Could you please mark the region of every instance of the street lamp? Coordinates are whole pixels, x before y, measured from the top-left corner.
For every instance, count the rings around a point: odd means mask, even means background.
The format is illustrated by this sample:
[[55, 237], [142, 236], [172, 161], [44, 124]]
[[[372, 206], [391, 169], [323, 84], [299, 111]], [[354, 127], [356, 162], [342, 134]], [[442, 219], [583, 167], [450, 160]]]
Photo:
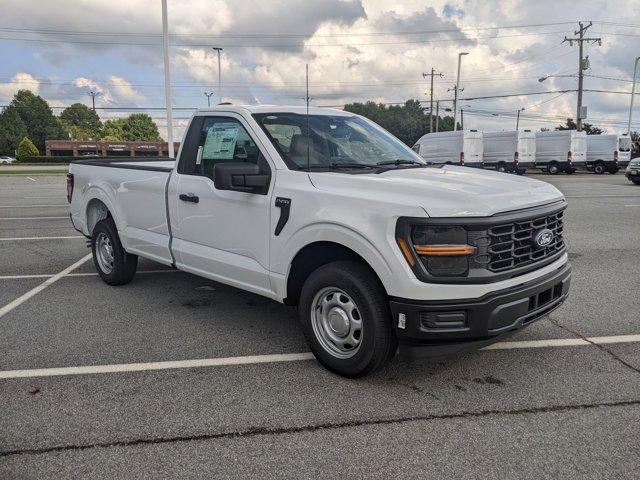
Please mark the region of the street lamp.
[[633, 108], [635, 91], [638, 63], [640, 59], [638, 56], [635, 60], [634, 66], [633, 83], [631, 96], [630, 107], [628, 126], [627, 134], [631, 137], [631, 128]]
[[207, 103], [209, 108], [210, 106], [210, 97], [214, 95], [214, 92], [206, 92], [205, 90], [204, 94], [207, 98]]
[[576, 75], [545, 75], [547, 76], [540, 77], [537, 81], [541, 83], [552, 77], [555, 78], [575, 78]]
[[516, 131], [520, 130], [519, 129], [519, 123], [520, 113], [526, 109], [523, 107], [517, 110], [517, 114]]
[[217, 51], [218, 61], [218, 85], [219, 103], [222, 103], [222, 91], [221, 70], [221, 58], [220, 56], [223, 49], [220, 47], [212, 47], [213, 51]]
[[460, 52], [458, 55], [457, 76], [456, 83], [454, 91], [454, 131], [457, 131], [457, 110], [458, 94], [460, 82], [461, 60], [462, 56], [470, 54], [467, 52]]

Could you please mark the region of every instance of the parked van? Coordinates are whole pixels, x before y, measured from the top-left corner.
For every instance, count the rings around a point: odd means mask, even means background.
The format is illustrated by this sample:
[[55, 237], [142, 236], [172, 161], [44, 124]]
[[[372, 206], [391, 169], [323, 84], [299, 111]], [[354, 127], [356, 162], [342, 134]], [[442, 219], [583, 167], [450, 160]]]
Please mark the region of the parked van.
[[613, 174], [617, 173], [620, 167], [628, 165], [630, 159], [631, 149], [631, 140], [629, 136], [623, 136], [615, 134], [603, 134], [599, 135], [591, 135], [587, 136], [587, 159], [586, 166], [587, 170], [592, 171], [597, 174], [601, 174], [608, 172]]
[[526, 168], [533, 168], [535, 165], [535, 135], [532, 131], [524, 130], [526, 131], [483, 132], [483, 163], [484, 167], [494, 169], [501, 172], [513, 172], [521, 174], [525, 172]]
[[455, 131], [429, 133], [422, 136], [413, 147], [413, 150], [426, 160], [428, 164], [454, 164], [482, 168], [483, 147], [482, 133], [474, 130], [461, 130]]
[[586, 164], [587, 147], [586, 132], [582, 131], [568, 130], [559, 130], [557, 131], [540, 132], [536, 133], [536, 154], [535, 167], [544, 171], [553, 174], [557, 174], [562, 172], [573, 173], [579, 168], [584, 168]]

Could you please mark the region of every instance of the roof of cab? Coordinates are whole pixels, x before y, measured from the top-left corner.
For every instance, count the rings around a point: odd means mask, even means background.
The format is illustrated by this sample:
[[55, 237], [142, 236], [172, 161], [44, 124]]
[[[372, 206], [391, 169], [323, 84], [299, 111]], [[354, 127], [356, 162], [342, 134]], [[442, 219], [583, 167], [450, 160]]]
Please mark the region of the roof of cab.
[[[244, 105], [223, 104], [212, 107], [199, 109], [194, 113], [197, 115], [220, 112], [226, 112], [247, 113], [251, 114], [258, 113], [287, 113], [306, 114], [307, 110], [306, 106], [290, 106], [268, 105]], [[308, 110], [309, 114], [318, 115], [349, 116], [353, 116], [353, 113], [337, 109], [310, 106]]]

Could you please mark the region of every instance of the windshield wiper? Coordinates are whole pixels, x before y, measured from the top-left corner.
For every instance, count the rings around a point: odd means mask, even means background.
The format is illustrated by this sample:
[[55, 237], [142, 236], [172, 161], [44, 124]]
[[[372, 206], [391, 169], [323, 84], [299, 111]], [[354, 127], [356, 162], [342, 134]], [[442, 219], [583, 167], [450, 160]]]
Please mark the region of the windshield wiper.
[[330, 164], [318, 164], [301, 166], [299, 170], [324, 169], [330, 170], [349, 169], [376, 169], [379, 167], [376, 165], [363, 164], [353, 163], [338, 163], [334, 162]]
[[421, 166], [425, 165], [421, 162], [420, 162], [413, 160], [399, 159], [395, 159], [397, 160], [378, 162], [377, 165], [380, 166], [389, 166], [393, 165], [397, 166], [406, 165], [417, 165]]

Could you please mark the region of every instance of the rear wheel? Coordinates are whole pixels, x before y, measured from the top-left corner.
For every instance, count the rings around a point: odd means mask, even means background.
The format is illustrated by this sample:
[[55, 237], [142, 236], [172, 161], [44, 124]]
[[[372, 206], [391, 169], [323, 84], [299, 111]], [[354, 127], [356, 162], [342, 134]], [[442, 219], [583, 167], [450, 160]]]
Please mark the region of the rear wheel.
[[366, 265], [351, 261], [332, 262], [319, 268], [310, 275], [302, 289], [299, 305], [300, 318], [303, 330], [312, 351], [320, 363], [330, 370], [347, 377], [360, 377], [373, 372], [385, 364], [397, 349], [397, 342], [393, 329], [387, 295], [378, 279]]
[[506, 164], [503, 162], [499, 162], [496, 166], [496, 170], [500, 172], [506, 172]]
[[632, 182], [637, 185], [640, 185], [640, 178], [635, 178], [631, 179]]
[[101, 278], [109, 285], [122, 285], [130, 282], [136, 273], [138, 256], [127, 253], [123, 248], [113, 219], [109, 217], [98, 222], [93, 229], [91, 242], [94, 264]]
[[604, 174], [606, 170], [605, 165], [603, 162], [596, 162], [595, 166], [594, 167], [594, 173], [597, 174]]
[[553, 175], [556, 175], [560, 173], [560, 169], [557, 163], [558, 162], [553, 162], [549, 165], [548, 170], [548, 172]]

